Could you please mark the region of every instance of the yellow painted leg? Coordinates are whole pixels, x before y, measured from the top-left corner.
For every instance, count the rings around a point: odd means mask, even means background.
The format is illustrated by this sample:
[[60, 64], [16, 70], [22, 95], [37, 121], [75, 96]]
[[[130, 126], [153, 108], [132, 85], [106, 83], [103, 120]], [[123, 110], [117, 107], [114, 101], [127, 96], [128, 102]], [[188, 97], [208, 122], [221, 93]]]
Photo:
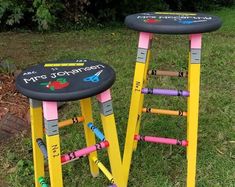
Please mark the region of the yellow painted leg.
[[40, 187], [38, 180], [39, 177], [44, 177], [44, 160], [43, 155], [38, 146], [36, 140], [39, 138], [43, 139], [43, 128], [42, 113], [42, 109], [41, 102], [39, 101], [34, 100], [30, 99], [30, 111], [31, 125], [32, 137], [33, 155], [34, 169], [35, 185], [36, 187]]
[[[87, 125], [89, 122], [93, 122], [92, 113], [91, 103], [91, 99], [89, 98], [85, 98], [87, 99], [82, 99], [80, 102], [81, 107], [82, 115], [84, 118], [83, 124], [84, 128], [85, 135], [86, 141], [87, 146], [90, 146], [95, 144], [96, 142], [94, 133], [91, 131]], [[92, 159], [93, 157], [97, 157], [97, 152], [93, 152], [88, 155], [89, 160], [90, 170], [93, 177], [94, 177], [98, 176], [99, 172], [99, 168], [98, 167], [94, 162]]]
[[187, 120], [187, 138], [188, 142], [187, 153], [187, 187], [195, 187], [196, 169], [197, 145], [198, 129], [198, 120], [199, 100], [200, 78], [200, 69], [201, 47], [201, 37], [200, 33], [195, 35], [191, 35], [191, 46], [189, 58], [188, 77], [188, 89], [190, 93], [190, 95], [188, 98]]
[[61, 158], [60, 149], [60, 144], [59, 135], [55, 135], [51, 136], [46, 135], [47, 147], [48, 154], [49, 170], [50, 177], [51, 187], [61, 187], [63, 186], [62, 177]]
[[48, 155], [49, 171], [50, 177], [50, 183], [51, 187], [63, 187], [62, 174], [61, 156], [60, 151], [60, 144], [59, 133], [58, 122], [57, 103], [55, 102], [43, 102], [44, 123], [45, 127], [46, 138], [46, 142]]
[[[144, 95], [143, 93], [140, 97], [139, 112], [138, 111], [139, 120], [137, 122], [135, 134], [139, 134], [140, 124], [141, 123], [142, 111], [144, 99]], [[151, 52], [152, 51], [148, 50], [145, 69], [144, 71], [144, 75], [143, 86], [144, 88], [147, 82], [147, 73], [149, 64], [149, 60], [151, 53]], [[133, 150], [134, 152], [137, 148], [138, 141], [134, 141], [133, 146]]]
[[98, 95], [97, 98], [98, 99], [101, 111], [101, 121], [102, 121], [105, 138], [109, 143], [108, 152], [111, 169], [114, 179], [115, 183], [118, 187], [122, 187], [123, 185], [122, 165], [120, 151], [117, 133], [114, 115], [113, 112], [112, 102], [110, 93], [110, 89]]
[[123, 179], [121, 169], [122, 164], [121, 162], [121, 158], [118, 140], [117, 134], [115, 121], [114, 116], [113, 114], [106, 116], [105, 117], [102, 113], [101, 115], [101, 118], [103, 126], [105, 137], [106, 139], [109, 143], [108, 152], [110, 163], [112, 173], [114, 177], [115, 184], [119, 187], [123, 186]]
[[[137, 58], [137, 61], [135, 69], [135, 73], [133, 82], [133, 86], [130, 106], [128, 122], [125, 144], [123, 159], [122, 167], [123, 171], [124, 186], [127, 186], [128, 179], [131, 161], [132, 157], [134, 142], [134, 137], [135, 133], [139, 131], [140, 115], [142, 110], [143, 104], [143, 94], [141, 94], [141, 91], [143, 87], [147, 72], [149, 62], [149, 56], [150, 54], [148, 48], [149, 50], [150, 43], [152, 36], [152, 34], [148, 33], [140, 33]], [[147, 54], [145, 55], [142, 54]]]

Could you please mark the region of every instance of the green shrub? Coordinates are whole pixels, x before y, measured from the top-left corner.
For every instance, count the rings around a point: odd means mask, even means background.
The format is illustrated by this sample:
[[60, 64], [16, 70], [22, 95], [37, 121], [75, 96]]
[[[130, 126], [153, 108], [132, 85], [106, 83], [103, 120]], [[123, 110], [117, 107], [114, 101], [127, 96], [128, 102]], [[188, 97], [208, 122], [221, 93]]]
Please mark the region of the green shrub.
[[4, 0], [0, 0], [0, 22], [1, 24], [5, 24], [9, 26], [12, 26], [16, 24], [20, 24], [20, 22], [23, 18], [24, 20], [24, 15], [25, 11], [27, 11], [26, 5], [24, 2], [24, 1]]
[[91, 0], [91, 3], [89, 7], [88, 6], [88, 11], [91, 13], [95, 20], [101, 21], [102, 22], [119, 21], [123, 21], [124, 17], [129, 14], [146, 11], [164, 11], [168, 10], [168, 5], [162, 0], [142, 0], [136, 1], [124, 0], [120, 1], [112, 0], [101, 1]]
[[63, 10], [63, 5], [57, 1], [55, 0], [34, 0], [33, 5], [34, 10], [35, 8], [35, 14], [33, 18], [33, 21], [36, 21], [38, 26], [38, 29], [41, 30], [50, 30], [50, 28], [56, 24], [57, 14], [62, 8]]
[[9, 74], [9, 75], [14, 73], [17, 69], [17, 68], [14, 61], [10, 59], [0, 59], [0, 73]]
[[91, 7], [91, 3], [90, 0], [64, 0], [65, 9], [64, 16], [68, 20], [71, 22], [76, 24], [80, 26], [83, 26], [91, 23], [93, 19], [92, 18], [91, 14], [87, 10], [90, 5]]
[[57, 14], [63, 9], [63, 5], [62, 3], [55, 0], [38, 0], [30, 1], [18, 0], [20, 1], [14, 0], [0, 0], [0, 19], [1, 29], [5, 28], [20, 27], [23, 23], [23, 26], [28, 25], [32, 30], [32, 26], [36, 25], [33, 23], [36, 23], [38, 29], [41, 30], [47, 30], [51, 29], [51, 27], [55, 25], [57, 17]]
[[79, 29], [85, 26], [89, 26], [95, 24], [101, 24], [113, 22], [123, 22], [124, 17], [129, 14], [147, 11], [204, 11], [213, 9], [217, 9], [221, 7], [229, 7], [235, 5], [235, 0], [200, 0], [196, 1], [190, 0], [140, 0], [136, 1], [128, 0], [119, 0], [121, 1], [111, 0], [100, 1], [94, 0], [0, 0], [0, 29], [10, 29], [15, 27], [20, 28], [20, 27], [32, 29], [36, 28], [41, 31], [48, 30], [55, 28], [60, 28], [67, 27], [66, 25], [72, 26], [72, 28]]
[[165, 0], [165, 2], [170, 6], [168, 7], [172, 10], [181, 11], [205, 11], [217, 9], [221, 7], [230, 7], [234, 5], [235, 4], [235, 0], [199, 0], [195, 1], [191, 0]]

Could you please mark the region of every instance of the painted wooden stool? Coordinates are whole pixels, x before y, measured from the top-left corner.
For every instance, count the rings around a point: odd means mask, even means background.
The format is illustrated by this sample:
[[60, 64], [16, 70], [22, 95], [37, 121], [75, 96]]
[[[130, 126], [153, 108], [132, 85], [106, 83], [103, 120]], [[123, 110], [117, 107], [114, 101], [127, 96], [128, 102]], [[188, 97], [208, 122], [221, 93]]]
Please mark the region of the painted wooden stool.
[[[148, 12], [126, 16], [125, 23], [129, 28], [140, 32], [135, 70], [132, 93], [127, 131], [123, 161], [124, 182], [127, 184], [131, 161], [133, 150], [136, 150], [138, 140], [139, 141], [187, 146], [187, 187], [195, 187], [196, 164], [197, 146], [198, 122], [199, 98], [200, 72], [201, 50], [201, 41], [202, 37], [201, 33], [217, 30], [221, 25], [221, 20], [217, 17], [204, 14], [190, 13], [183, 13], [153, 12]], [[189, 34], [190, 47], [189, 48], [189, 55], [188, 72], [163, 71], [156, 69], [152, 70], [148, 70], [152, 38], [154, 33], [159, 34]], [[183, 116], [187, 117], [187, 140], [182, 140], [150, 136], [143, 136], [139, 135], [139, 131], [142, 112], [170, 115]], [[144, 94], [187, 97], [187, 112], [157, 109], [151, 108], [143, 108]], [[155, 88], [146, 88], [147, 80], [147, 76], [160, 76], [183, 77], [188, 78], [188, 90], [174, 90]]]
[[[18, 90], [24, 95], [29, 97], [30, 103], [31, 124], [35, 179], [36, 186], [46, 186], [44, 178], [44, 156], [48, 161], [49, 165], [50, 183], [52, 187], [59, 187], [63, 186], [62, 173], [62, 165], [78, 159], [85, 156], [89, 157], [90, 170], [93, 177], [97, 176], [100, 168], [112, 184], [119, 185], [122, 180], [120, 176], [121, 159], [118, 140], [113, 112], [112, 103], [110, 92], [110, 88], [113, 84], [115, 80], [115, 73], [111, 67], [105, 64], [85, 59], [77, 59], [71, 60], [55, 61], [36, 65], [29, 68], [24, 71], [17, 77], [16, 84]], [[84, 129], [87, 147], [79, 150], [73, 151], [67, 154], [61, 155], [60, 150], [59, 128], [77, 123], [78, 122], [83, 122]], [[64, 101], [72, 101], [75, 100], [80, 100], [82, 116], [58, 122], [57, 102]], [[103, 126], [104, 134], [93, 124], [91, 100], [91, 96], [96, 96], [99, 103], [101, 119]], [[97, 150], [107, 148], [112, 174], [111, 174], [97, 158]], [[46, 137], [46, 142], [44, 145], [43, 138], [44, 132]], [[95, 135], [101, 141], [96, 144]], [[42, 118], [43, 113], [44, 119]]]

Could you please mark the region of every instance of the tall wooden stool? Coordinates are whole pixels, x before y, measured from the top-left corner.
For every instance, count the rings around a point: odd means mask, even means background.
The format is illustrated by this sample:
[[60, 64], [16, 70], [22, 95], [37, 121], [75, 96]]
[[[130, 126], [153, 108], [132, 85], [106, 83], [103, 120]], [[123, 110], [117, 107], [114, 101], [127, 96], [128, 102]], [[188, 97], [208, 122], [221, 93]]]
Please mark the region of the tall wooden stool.
[[[55, 61], [36, 65], [26, 69], [17, 77], [16, 84], [18, 90], [24, 95], [29, 97], [30, 103], [32, 138], [35, 179], [35, 183], [36, 187], [42, 186], [46, 186], [44, 178], [44, 158], [48, 160], [50, 179], [50, 185], [53, 187], [63, 187], [62, 172], [62, 165], [78, 159], [87, 155], [89, 159], [90, 170], [93, 177], [97, 176], [100, 170], [104, 173], [111, 183], [119, 186], [123, 180], [120, 174], [121, 164], [121, 160], [113, 110], [110, 89], [115, 80], [115, 72], [111, 67], [105, 64], [85, 59], [76, 59], [72, 60]], [[60, 145], [59, 128], [71, 125], [78, 122], [83, 122], [84, 129], [87, 147], [82, 149], [73, 151], [67, 154], [61, 155], [60, 150]], [[82, 116], [58, 122], [57, 102], [64, 101], [72, 101], [75, 100], [80, 100]], [[103, 126], [104, 134], [99, 130], [97, 126], [93, 124], [91, 98], [92, 96], [96, 96], [99, 103], [101, 119]], [[97, 158], [97, 151], [106, 148], [107, 148], [112, 174], [106, 168]], [[101, 141], [96, 144], [95, 135]], [[46, 143], [43, 142], [44, 133], [46, 137]]]
[[[202, 33], [217, 30], [221, 25], [221, 20], [217, 17], [204, 14], [190, 13], [148, 12], [131, 15], [126, 17], [125, 23], [129, 28], [140, 32], [135, 70], [132, 93], [127, 131], [124, 153], [123, 162], [124, 182], [126, 187], [127, 184], [133, 150], [135, 150], [137, 145], [137, 141], [142, 141], [155, 143], [172, 144], [182, 146], [187, 146], [187, 187], [195, 187], [196, 164], [197, 146], [198, 122], [199, 98], [200, 72], [201, 50], [201, 45]], [[154, 33], [159, 34], [188, 34], [190, 43], [189, 50], [189, 55], [188, 72], [184, 72], [162, 71], [157, 69], [153, 70], [148, 70], [151, 46]], [[149, 136], [145, 136], [139, 135], [139, 131], [142, 112], [170, 115], [183, 116], [187, 117], [187, 140], [182, 140], [168, 138]], [[175, 111], [152, 108], [143, 108], [144, 94], [172, 96], [187, 97], [187, 112], [181, 111]], [[188, 79], [188, 90], [175, 90], [155, 88], [147, 88], [147, 75], [151, 76], [163, 76], [184, 77]]]

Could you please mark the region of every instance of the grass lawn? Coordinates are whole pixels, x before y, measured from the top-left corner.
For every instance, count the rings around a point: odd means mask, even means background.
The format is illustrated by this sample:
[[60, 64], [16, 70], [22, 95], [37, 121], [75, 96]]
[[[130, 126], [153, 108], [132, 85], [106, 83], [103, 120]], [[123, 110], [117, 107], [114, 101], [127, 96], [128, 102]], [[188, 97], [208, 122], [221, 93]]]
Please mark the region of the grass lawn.
[[[203, 42], [201, 76], [199, 132], [197, 172], [197, 186], [206, 187], [213, 186], [235, 186], [235, 71], [235, 8], [231, 9], [225, 9], [212, 13], [221, 17], [224, 23], [219, 31], [203, 35]], [[134, 69], [136, 56], [138, 33], [123, 27], [119, 28], [91, 29], [83, 31], [45, 34], [35, 33], [20, 33], [10, 32], [0, 33], [0, 57], [8, 58], [15, 62], [18, 67], [25, 68], [30, 65], [49, 60], [71, 58], [87, 58], [102, 61], [111, 65], [117, 73], [117, 78], [112, 90], [114, 109], [118, 132], [121, 150], [123, 152]], [[138, 150], [134, 153], [129, 180], [129, 186], [157, 186], [161, 187], [168, 186], [185, 186], [186, 168], [185, 149], [180, 147], [145, 143], [139, 143]], [[30, 136], [20, 135], [12, 140], [6, 140], [5, 146], [0, 146], [0, 179], [11, 187], [34, 186], [31, 141]], [[153, 44], [151, 68], [157, 68], [165, 70], [176, 70], [187, 69], [188, 40], [187, 36], [177, 36], [155, 35]], [[186, 120], [178, 117], [160, 116], [148, 114], [143, 114], [141, 129], [141, 133], [147, 135], [163, 136], [182, 139], [186, 138]], [[108, 182], [102, 173], [96, 178], [92, 178], [89, 172], [87, 157], [63, 167], [64, 185], [69, 187], [78, 186], [107, 186]], [[81, 124], [59, 130], [61, 138], [62, 154], [85, 146], [84, 137]], [[181, 109], [186, 110], [186, 100], [181, 98], [158, 96], [145, 96], [145, 106], [167, 109]], [[186, 89], [187, 82], [181, 79], [165, 77], [149, 79], [149, 87], [155, 86], [165, 88], [173, 88]], [[69, 102], [60, 112], [60, 119], [65, 119], [81, 113], [77, 102]], [[97, 103], [95, 103], [94, 113], [95, 123], [101, 129]], [[101, 151], [99, 159], [108, 165], [108, 160], [106, 151]]]

